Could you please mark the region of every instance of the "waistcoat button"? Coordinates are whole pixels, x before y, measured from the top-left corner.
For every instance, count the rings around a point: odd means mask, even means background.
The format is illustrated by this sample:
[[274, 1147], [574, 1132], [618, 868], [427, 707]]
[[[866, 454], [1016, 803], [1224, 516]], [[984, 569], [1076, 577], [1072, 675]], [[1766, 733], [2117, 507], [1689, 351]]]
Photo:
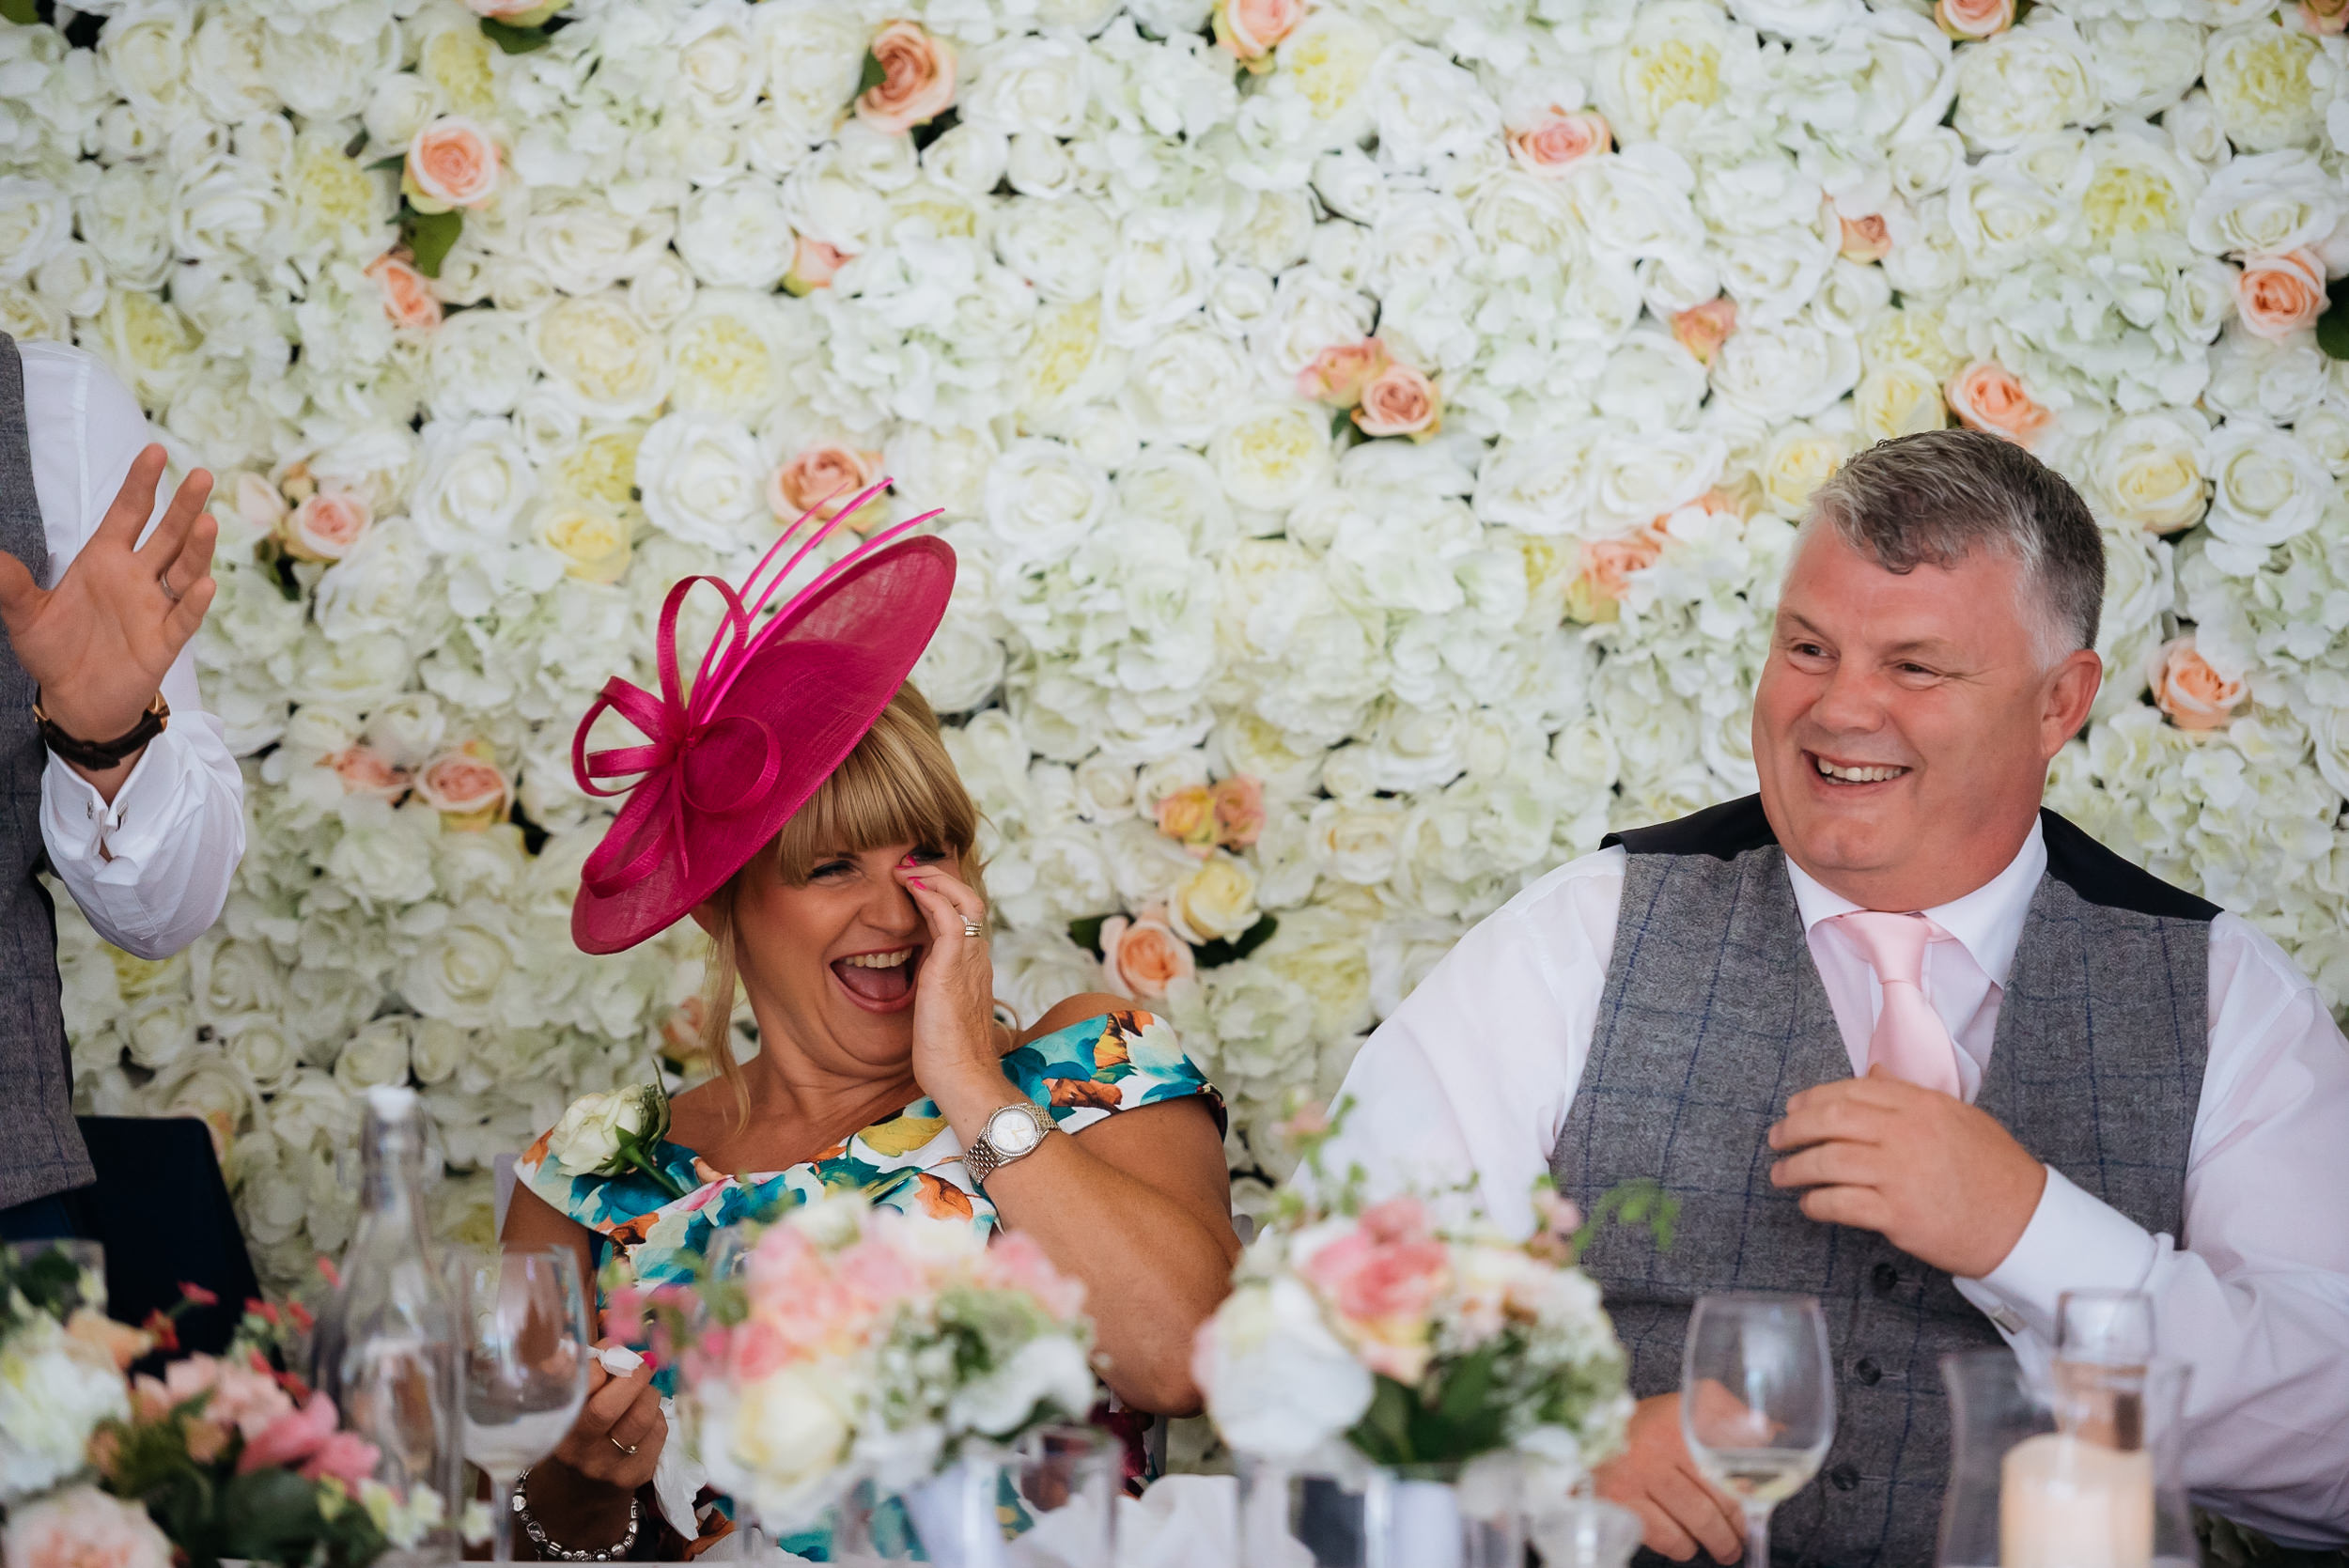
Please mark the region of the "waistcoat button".
[[1864, 1357], [1858, 1360], [1853, 1369], [1854, 1376], [1862, 1386], [1874, 1386], [1879, 1381], [1882, 1374], [1879, 1365], [1872, 1358]]
[[1835, 1488], [1841, 1491], [1850, 1491], [1857, 1486], [1860, 1478], [1857, 1468], [1847, 1462], [1834, 1467], [1828, 1473], [1828, 1479]]
[[1899, 1284], [1899, 1274], [1894, 1266], [1886, 1263], [1880, 1263], [1874, 1267], [1872, 1281], [1875, 1291], [1880, 1295], [1890, 1295]]

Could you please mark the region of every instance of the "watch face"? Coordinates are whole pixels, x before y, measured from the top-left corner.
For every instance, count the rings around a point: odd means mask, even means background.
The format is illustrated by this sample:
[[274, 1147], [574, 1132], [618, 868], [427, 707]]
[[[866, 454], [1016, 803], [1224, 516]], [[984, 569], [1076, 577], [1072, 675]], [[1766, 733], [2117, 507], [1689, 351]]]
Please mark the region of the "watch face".
[[990, 1115], [985, 1134], [988, 1141], [1008, 1157], [1023, 1155], [1033, 1150], [1040, 1141], [1041, 1133], [1034, 1120], [1019, 1107], [1006, 1107]]

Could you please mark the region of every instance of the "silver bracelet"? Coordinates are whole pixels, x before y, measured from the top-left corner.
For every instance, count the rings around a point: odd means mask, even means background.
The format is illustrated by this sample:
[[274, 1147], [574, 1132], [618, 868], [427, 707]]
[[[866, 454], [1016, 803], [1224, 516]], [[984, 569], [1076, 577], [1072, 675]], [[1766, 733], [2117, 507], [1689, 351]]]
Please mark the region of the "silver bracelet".
[[594, 1550], [570, 1550], [551, 1539], [530, 1511], [526, 1499], [526, 1483], [531, 1470], [525, 1468], [517, 1478], [511, 1493], [511, 1511], [531, 1543], [545, 1559], [556, 1560], [607, 1562], [624, 1560], [637, 1540], [640, 1525], [640, 1509], [637, 1498], [631, 1492], [629, 1501], [629, 1522], [624, 1535], [613, 1545]]

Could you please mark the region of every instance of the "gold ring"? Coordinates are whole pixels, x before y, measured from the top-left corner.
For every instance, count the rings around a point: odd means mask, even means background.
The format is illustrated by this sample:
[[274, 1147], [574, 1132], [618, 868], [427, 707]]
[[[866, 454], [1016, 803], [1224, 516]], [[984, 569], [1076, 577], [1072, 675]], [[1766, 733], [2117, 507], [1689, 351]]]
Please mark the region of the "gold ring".
[[982, 923], [965, 916], [963, 920], [963, 934], [969, 939], [979, 939], [984, 937], [986, 929]]
[[632, 1456], [638, 1452], [638, 1445], [632, 1444], [621, 1444], [617, 1438], [607, 1434], [607, 1439], [625, 1455]]

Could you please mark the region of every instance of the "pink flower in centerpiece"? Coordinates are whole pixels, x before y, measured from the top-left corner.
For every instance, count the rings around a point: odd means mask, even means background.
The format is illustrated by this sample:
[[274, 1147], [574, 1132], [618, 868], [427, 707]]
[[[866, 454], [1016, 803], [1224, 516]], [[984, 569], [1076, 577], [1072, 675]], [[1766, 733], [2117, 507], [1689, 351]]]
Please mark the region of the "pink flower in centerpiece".
[[170, 1409], [201, 1394], [208, 1395], [203, 1411], [205, 1420], [236, 1427], [249, 1441], [296, 1411], [295, 1404], [272, 1372], [244, 1362], [194, 1354], [166, 1365], [161, 1379], [143, 1374], [132, 1381], [133, 1406], [140, 1420], [157, 1420]]
[[858, 97], [853, 107], [857, 117], [879, 132], [894, 134], [929, 121], [952, 104], [956, 89], [956, 59], [950, 47], [914, 22], [901, 21], [889, 23], [872, 40], [868, 53], [880, 69], [883, 78]]
[[1235, 774], [1216, 783], [1212, 792], [1217, 843], [1234, 851], [1254, 846], [1266, 822], [1262, 782], [1251, 776]]
[[[871, 483], [882, 458], [879, 453], [853, 449], [835, 442], [819, 442], [803, 449], [770, 477], [766, 499], [777, 519], [792, 520], [813, 511], [819, 520], [830, 520]], [[850, 520], [849, 525], [861, 533], [886, 520], [886, 506], [878, 497]]]
[[1100, 933], [1105, 977], [1112, 990], [1145, 1001], [1159, 1000], [1175, 981], [1195, 975], [1195, 959], [1190, 948], [1160, 916], [1148, 911], [1130, 921], [1120, 915], [1104, 920]]
[[796, 238], [793, 259], [783, 282], [785, 289], [795, 297], [802, 297], [816, 289], [829, 287], [849, 256], [830, 244], [802, 235]]
[[1271, 51], [1295, 29], [1305, 14], [1305, 0], [1215, 0], [1212, 21], [1215, 39], [1254, 73], [1269, 69]]
[[2248, 259], [2234, 280], [2233, 294], [2246, 331], [2269, 341], [2280, 341], [2314, 325], [2328, 305], [2325, 265], [2312, 251], [2304, 248], [2285, 255], [2258, 256]]
[[2052, 421], [2050, 411], [2029, 396], [2015, 375], [1994, 362], [1977, 361], [1956, 373], [1944, 391], [1952, 410], [1968, 427], [1999, 435], [2025, 445]]
[[303, 561], [329, 562], [342, 559], [367, 531], [371, 521], [370, 509], [363, 497], [321, 489], [310, 494], [286, 517], [280, 530], [287, 553]]
[[465, 116], [444, 116], [423, 127], [412, 140], [403, 167], [402, 189], [412, 208], [428, 213], [485, 206], [495, 194], [501, 165], [498, 147], [484, 128]]
[[1449, 1251], [1429, 1229], [1423, 1205], [1408, 1196], [1392, 1199], [1364, 1211], [1352, 1230], [1319, 1248], [1299, 1266], [1305, 1280], [1336, 1311], [1367, 1364], [1400, 1382], [1415, 1383], [1428, 1359], [1429, 1310], [1449, 1281]]
[[13, 1568], [171, 1568], [175, 1549], [142, 1507], [84, 1484], [13, 1506], [0, 1533], [0, 1558]]
[[1365, 385], [1352, 417], [1358, 427], [1370, 437], [1407, 436], [1423, 441], [1440, 429], [1441, 406], [1439, 394], [1430, 380], [1417, 368], [1391, 362]]
[[430, 292], [430, 283], [406, 257], [388, 252], [368, 264], [364, 274], [374, 278], [381, 290], [386, 313], [397, 327], [424, 330], [439, 326], [443, 318], [442, 303]]
[[504, 772], [470, 746], [443, 753], [427, 763], [416, 779], [416, 796], [442, 815], [445, 825], [464, 831], [484, 828], [502, 817], [511, 799], [512, 787]]
[[319, 1452], [337, 1430], [337, 1414], [332, 1401], [323, 1393], [314, 1393], [304, 1405], [272, 1421], [257, 1436], [250, 1436], [235, 1468], [239, 1475], [272, 1466], [300, 1466]]
[[1037, 1242], [1024, 1233], [999, 1234], [981, 1256], [978, 1265], [981, 1281], [1020, 1290], [1034, 1297], [1056, 1320], [1066, 1323], [1075, 1320], [1082, 1310], [1085, 1295], [1084, 1283], [1057, 1270]]
[[1672, 322], [1672, 332], [1674, 338], [1703, 364], [1709, 365], [1735, 326], [1736, 308], [1734, 301], [1722, 296], [1675, 314]]
[[1391, 363], [1378, 337], [1367, 337], [1357, 342], [1325, 348], [1297, 375], [1297, 390], [1300, 396], [1350, 410], [1360, 403], [1365, 388]]
[[355, 1434], [339, 1430], [331, 1434], [301, 1467], [299, 1473], [306, 1480], [334, 1479], [352, 1488], [374, 1474], [381, 1456], [380, 1450]]
[[1509, 132], [1508, 142], [1512, 155], [1522, 168], [1545, 178], [1557, 178], [1585, 159], [1610, 151], [1612, 132], [1603, 116], [1589, 110], [1568, 112], [1553, 105], [1525, 126]]

